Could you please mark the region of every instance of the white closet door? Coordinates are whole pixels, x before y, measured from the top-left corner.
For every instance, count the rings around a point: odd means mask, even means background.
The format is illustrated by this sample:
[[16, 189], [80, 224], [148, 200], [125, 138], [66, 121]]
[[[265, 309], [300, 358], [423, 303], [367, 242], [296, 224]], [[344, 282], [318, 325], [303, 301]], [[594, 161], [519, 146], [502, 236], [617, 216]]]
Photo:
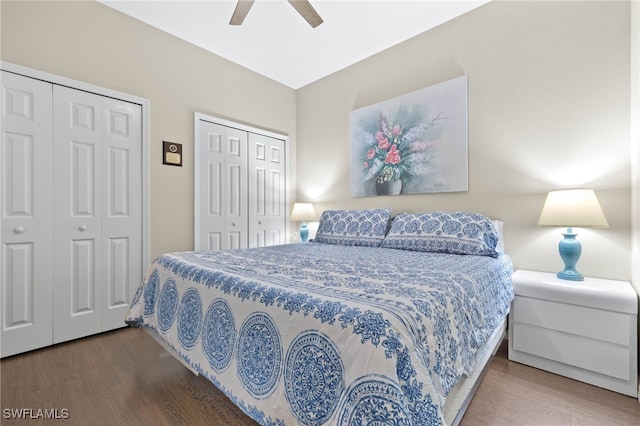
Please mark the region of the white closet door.
[[276, 135], [255, 133], [249, 128], [229, 122], [221, 125], [196, 114], [195, 135], [195, 216], [194, 237], [196, 250], [215, 250], [265, 246], [286, 243], [287, 190], [286, 179], [286, 138], [279, 139]]
[[102, 136], [101, 159], [104, 177], [100, 195], [103, 199], [102, 230], [102, 331], [122, 327], [129, 305], [142, 278], [142, 181], [141, 158], [142, 154], [141, 139], [142, 131], [141, 126], [142, 110], [140, 105], [102, 97]]
[[269, 228], [268, 233], [269, 237], [268, 244], [271, 245], [286, 244], [287, 240], [286, 218], [287, 214], [286, 185], [286, 169], [285, 146], [285, 140], [271, 138], [271, 145], [268, 152], [270, 184], [269, 189], [270, 193], [269, 198]]
[[249, 221], [249, 247], [264, 247], [268, 245], [269, 213], [269, 204], [268, 195], [270, 191], [269, 174], [269, 166], [267, 157], [270, 143], [269, 138], [264, 136], [251, 133], [249, 137], [249, 206], [250, 210]]
[[247, 205], [247, 175], [246, 171], [247, 151], [247, 132], [202, 120], [199, 124], [197, 154], [198, 207], [196, 214], [196, 250], [213, 250], [246, 248], [248, 239], [247, 234], [248, 210]]
[[197, 208], [195, 220], [195, 250], [221, 250], [223, 246], [223, 238], [225, 225], [223, 204], [224, 192], [223, 178], [225, 165], [225, 156], [223, 151], [224, 127], [210, 122], [200, 121], [196, 159], [198, 189], [197, 200]]
[[101, 98], [93, 94], [60, 86], [54, 86], [54, 147], [53, 158], [54, 168], [53, 191], [56, 197], [54, 204], [54, 248], [53, 252], [55, 289], [54, 296], [54, 318], [53, 329], [54, 343], [92, 334], [101, 331], [101, 309], [102, 303], [101, 278], [104, 274], [102, 258], [104, 254], [101, 242], [103, 204], [102, 189], [104, 185], [102, 179], [101, 142], [102, 133]]
[[51, 214], [53, 197], [50, 188], [52, 176], [52, 121], [51, 117], [52, 97], [52, 84], [2, 71], [1, 75], [2, 143], [0, 154], [2, 190], [1, 203], [2, 268], [0, 302], [2, 310], [1, 321], [2, 357], [34, 349], [52, 343], [52, 261], [51, 257], [53, 220]]
[[225, 175], [223, 180], [226, 178], [224, 203], [223, 207], [225, 212], [225, 229], [226, 237], [222, 248], [226, 249], [248, 248], [248, 201], [246, 196], [248, 188], [246, 165], [247, 161], [247, 133], [236, 129], [227, 127], [225, 130], [224, 147], [226, 155]]
[[143, 189], [142, 162], [142, 106], [2, 71], [0, 80], [1, 92], [0, 201], [1, 270], [0, 312], [2, 357], [123, 326], [126, 312], [142, 277]]
[[249, 133], [249, 207], [250, 211], [249, 222], [249, 247], [263, 247], [271, 245], [282, 244], [286, 242], [285, 226], [286, 222], [285, 172], [284, 141], [279, 139], [253, 133]]

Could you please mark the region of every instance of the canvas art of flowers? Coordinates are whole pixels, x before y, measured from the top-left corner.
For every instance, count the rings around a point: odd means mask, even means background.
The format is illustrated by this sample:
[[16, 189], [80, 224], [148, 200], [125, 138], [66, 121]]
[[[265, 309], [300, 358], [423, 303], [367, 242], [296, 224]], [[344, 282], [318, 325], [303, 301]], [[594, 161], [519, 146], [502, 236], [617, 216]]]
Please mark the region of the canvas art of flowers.
[[401, 96], [353, 110], [349, 116], [351, 156], [351, 192], [353, 197], [463, 191], [468, 190], [467, 149], [467, 76], [460, 76]]
[[421, 176], [430, 172], [430, 161], [435, 153], [430, 149], [437, 142], [429, 139], [429, 130], [444, 118], [439, 114], [427, 123], [421, 123], [418, 111], [412, 111], [407, 108], [400, 108], [393, 122], [387, 116], [380, 112], [375, 128], [369, 123], [361, 123], [366, 149], [363, 155], [364, 181], [375, 179], [375, 183], [382, 183], [401, 179], [412, 176]]

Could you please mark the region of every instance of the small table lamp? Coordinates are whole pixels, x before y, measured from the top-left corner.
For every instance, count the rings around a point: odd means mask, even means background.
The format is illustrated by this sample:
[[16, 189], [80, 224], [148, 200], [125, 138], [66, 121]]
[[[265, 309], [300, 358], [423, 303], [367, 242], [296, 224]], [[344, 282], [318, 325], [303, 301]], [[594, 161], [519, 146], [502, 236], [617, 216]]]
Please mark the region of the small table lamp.
[[575, 266], [581, 254], [582, 248], [580, 242], [575, 238], [577, 234], [573, 233], [572, 227], [594, 227], [609, 228], [608, 223], [593, 190], [587, 189], [554, 190], [549, 192], [542, 210], [538, 224], [540, 226], [567, 226], [567, 231], [559, 244], [559, 251], [566, 267], [556, 275], [561, 279], [576, 281], [584, 280], [583, 275], [576, 270]]
[[309, 233], [306, 222], [315, 221], [315, 214], [312, 203], [295, 203], [292, 212], [291, 217], [291, 221], [302, 222], [300, 229], [300, 237], [302, 242], [307, 242]]

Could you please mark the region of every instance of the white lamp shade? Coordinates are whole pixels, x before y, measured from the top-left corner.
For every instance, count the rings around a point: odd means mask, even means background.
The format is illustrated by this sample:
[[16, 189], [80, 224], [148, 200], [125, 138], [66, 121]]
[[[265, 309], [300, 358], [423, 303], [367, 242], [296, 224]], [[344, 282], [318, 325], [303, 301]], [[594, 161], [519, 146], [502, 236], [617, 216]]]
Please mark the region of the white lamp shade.
[[544, 226], [588, 227], [594, 227], [609, 228], [608, 223], [594, 191], [589, 189], [571, 189], [567, 190], [563, 190], [549, 191], [539, 219], [538, 226]]
[[291, 216], [291, 220], [295, 222], [310, 222], [316, 220], [314, 209], [312, 203], [295, 203], [292, 212]]

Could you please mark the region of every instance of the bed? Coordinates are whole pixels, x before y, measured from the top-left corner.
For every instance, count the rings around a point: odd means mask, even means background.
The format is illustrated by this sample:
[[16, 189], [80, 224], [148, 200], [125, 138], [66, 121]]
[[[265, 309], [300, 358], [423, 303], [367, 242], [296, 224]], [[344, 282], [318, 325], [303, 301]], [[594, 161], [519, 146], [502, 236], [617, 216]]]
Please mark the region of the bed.
[[133, 300], [126, 321], [129, 325], [146, 327], [192, 370], [206, 377], [250, 417], [262, 425], [385, 424], [410, 425], [457, 424], [485, 366], [504, 335], [504, 324], [513, 297], [511, 260], [500, 248], [500, 233], [495, 223], [477, 213], [441, 212], [390, 215], [390, 209], [324, 211], [315, 239], [308, 243], [224, 251], [169, 253], [155, 258]]

